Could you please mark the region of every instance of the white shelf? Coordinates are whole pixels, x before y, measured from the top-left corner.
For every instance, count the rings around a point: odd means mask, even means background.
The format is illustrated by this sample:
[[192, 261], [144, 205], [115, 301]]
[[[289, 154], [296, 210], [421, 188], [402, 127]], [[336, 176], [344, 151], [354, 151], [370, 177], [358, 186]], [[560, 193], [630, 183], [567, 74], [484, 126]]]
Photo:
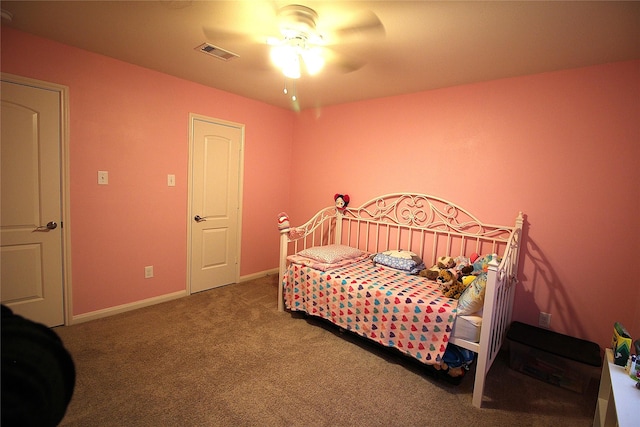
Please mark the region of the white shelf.
[[606, 349], [605, 360], [603, 366], [597, 404], [593, 423], [594, 427], [606, 427], [611, 426], [628, 427], [640, 425], [640, 390], [635, 388], [635, 381], [631, 379], [625, 371], [624, 367], [613, 364], [613, 354], [611, 349]]

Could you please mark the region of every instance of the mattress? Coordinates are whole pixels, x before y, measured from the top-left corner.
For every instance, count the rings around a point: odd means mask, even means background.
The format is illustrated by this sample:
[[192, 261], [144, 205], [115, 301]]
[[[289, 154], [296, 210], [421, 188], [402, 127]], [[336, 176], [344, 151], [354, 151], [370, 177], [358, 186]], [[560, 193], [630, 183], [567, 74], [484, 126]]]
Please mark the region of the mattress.
[[472, 342], [479, 342], [480, 338], [480, 332], [482, 324], [482, 317], [475, 315], [458, 315], [454, 324], [452, 335], [453, 337], [466, 340]]
[[325, 319], [337, 325], [388, 347], [394, 347], [426, 364], [440, 363], [445, 352], [456, 318], [456, 300], [443, 297], [438, 285], [423, 278], [363, 260], [340, 268], [322, 271], [295, 263], [290, 264], [283, 280], [285, 306], [292, 311], [302, 311]]

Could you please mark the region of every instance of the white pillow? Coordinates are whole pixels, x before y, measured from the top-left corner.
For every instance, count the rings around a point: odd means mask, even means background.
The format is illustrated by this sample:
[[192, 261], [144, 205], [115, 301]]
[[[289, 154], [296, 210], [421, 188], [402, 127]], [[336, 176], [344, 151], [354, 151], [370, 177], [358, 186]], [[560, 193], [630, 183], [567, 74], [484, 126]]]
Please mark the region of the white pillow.
[[361, 250], [349, 246], [334, 244], [332, 245], [312, 247], [299, 252], [298, 255], [306, 257], [324, 263], [335, 263], [343, 260], [356, 258], [364, 254]]

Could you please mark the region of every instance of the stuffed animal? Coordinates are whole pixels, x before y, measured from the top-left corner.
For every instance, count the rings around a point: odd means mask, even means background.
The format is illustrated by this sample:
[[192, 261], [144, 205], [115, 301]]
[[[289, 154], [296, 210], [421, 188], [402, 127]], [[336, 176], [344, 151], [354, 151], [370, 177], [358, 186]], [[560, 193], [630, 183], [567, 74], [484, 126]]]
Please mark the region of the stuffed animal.
[[434, 365], [435, 369], [440, 370], [444, 370], [450, 376], [456, 378], [464, 375], [475, 358], [475, 354], [469, 350], [462, 348], [450, 343], [447, 347], [440, 364]]
[[463, 366], [454, 367], [450, 367], [445, 361], [443, 361], [439, 363], [441, 364], [436, 364], [434, 365], [435, 369], [444, 371], [450, 376], [454, 378], [456, 378], [464, 375], [465, 373]]
[[467, 276], [474, 273], [474, 267], [472, 259], [474, 260], [477, 259], [477, 256], [474, 257], [475, 254], [470, 257], [463, 256], [459, 256], [454, 259], [455, 263], [455, 268], [458, 273], [459, 277]]
[[436, 280], [439, 274], [440, 268], [437, 267], [437, 265], [435, 266], [430, 267], [432, 268], [421, 270], [418, 274], [419, 276], [424, 277], [430, 280]]
[[284, 212], [282, 212], [278, 214], [278, 229], [281, 230], [285, 230], [290, 228], [290, 223], [288, 215]]
[[436, 280], [439, 283], [440, 289], [445, 297], [456, 299], [459, 299], [462, 293], [466, 288], [461, 281], [458, 280], [457, 274], [447, 269], [441, 269], [438, 276]]
[[446, 256], [442, 256], [438, 258], [437, 262], [437, 266], [441, 269], [451, 269], [456, 266], [456, 262], [455, 261], [452, 257]]
[[454, 268], [456, 264], [454, 258], [447, 256], [442, 256], [438, 258], [438, 259], [436, 264], [430, 268], [423, 270], [419, 272], [419, 276], [425, 277], [430, 280], [436, 280], [439, 274], [441, 269], [450, 269]]
[[460, 256], [454, 258], [447, 256], [442, 256], [438, 258], [436, 264], [430, 268], [419, 272], [419, 276], [424, 277], [430, 280], [436, 280], [441, 270], [446, 269], [456, 273], [458, 281], [462, 281], [466, 286], [479, 274], [487, 271], [488, 260], [491, 260], [491, 255], [480, 258], [477, 253], [473, 253], [470, 257]]
[[465, 289], [478, 277], [475, 275], [467, 275], [458, 280], [461, 281]]
[[335, 204], [337, 209], [340, 210], [344, 210], [347, 206], [350, 200], [350, 199], [349, 195], [335, 194], [334, 197]]

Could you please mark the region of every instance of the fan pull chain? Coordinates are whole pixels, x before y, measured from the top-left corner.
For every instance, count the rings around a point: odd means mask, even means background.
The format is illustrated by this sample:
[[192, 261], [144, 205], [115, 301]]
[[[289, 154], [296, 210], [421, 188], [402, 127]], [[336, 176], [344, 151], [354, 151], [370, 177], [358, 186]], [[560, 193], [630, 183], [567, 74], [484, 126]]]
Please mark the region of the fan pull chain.
[[[297, 100], [296, 91], [296, 87], [295, 80], [293, 80], [292, 83], [292, 92], [291, 97], [292, 101], [296, 101]], [[283, 93], [286, 95], [288, 95], [289, 91], [287, 87], [287, 79], [285, 78], [284, 82], [284, 86]]]

